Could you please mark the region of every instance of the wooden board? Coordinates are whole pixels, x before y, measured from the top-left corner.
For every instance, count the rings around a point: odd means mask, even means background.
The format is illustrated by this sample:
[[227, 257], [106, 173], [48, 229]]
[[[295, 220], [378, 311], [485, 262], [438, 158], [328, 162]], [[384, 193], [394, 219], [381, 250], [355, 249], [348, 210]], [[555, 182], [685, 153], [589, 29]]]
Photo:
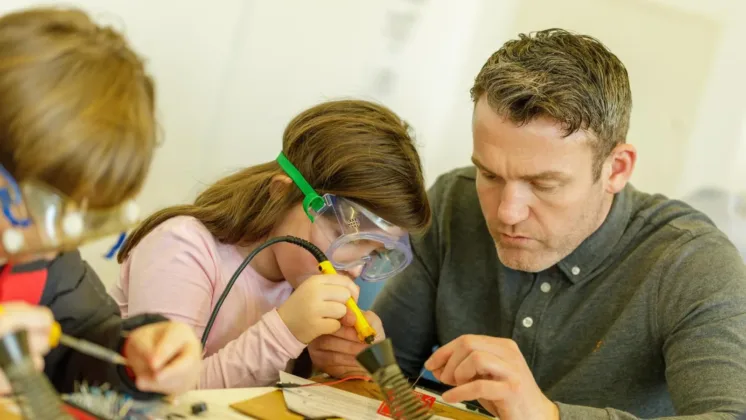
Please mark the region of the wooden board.
[[277, 390], [268, 393], [261, 396], [230, 405], [230, 407], [243, 414], [258, 420], [304, 420], [303, 416], [292, 413], [288, 410], [281, 390]]
[[17, 413], [18, 411], [15, 403], [12, 399], [8, 398], [0, 398], [0, 419], [7, 420], [23, 420]]

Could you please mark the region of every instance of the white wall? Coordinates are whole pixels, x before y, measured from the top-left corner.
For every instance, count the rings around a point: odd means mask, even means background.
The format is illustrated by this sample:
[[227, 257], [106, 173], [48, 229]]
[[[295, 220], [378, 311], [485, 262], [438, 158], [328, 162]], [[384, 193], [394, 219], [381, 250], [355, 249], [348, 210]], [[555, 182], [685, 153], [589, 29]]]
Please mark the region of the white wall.
[[746, 136], [743, 130], [743, 125], [746, 120], [746, 46], [746, 2], [738, 2], [723, 19], [724, 24], [723, 37], [712, 64], [712, 73], [706, 83], [706, 87], [696, 120], [695, 129], [690, 139], [682, 179], [678, 192], [684, 194], [701, 187], [718, 186], [732, 192], [746, 192], [746, 154], [738, 151], [746, 151]]
[[[124, 28], [137, 49], [147, 57], [158, 86], [160, 115], [165, 137], [140, 201], [145, 213], [170, 204], [190, 200], [205, 184], [233, 169], [273, 159], [279, 151], [283, 127], [295, 113], [326, 98], [355, 96], [383, 101], [410, 122], [417, 131], [428, 183], [450, 168], [468, 164], [471, 150], [469, 86], [485, 59], [507, 39], [518, 32], [560, 26], [592, 34], [608, 44], [629, 67], [635, 104], [630, 139], [641, 151], [634, 182], [641, 188], [678, 196], [703, 183], [734, 187], [746, 171], [738, 172], [738, 153], [741, 134], [744, 106], [746, 55], [742, 48], [746, 2], [735, 0], [384, 0], [353, 3], [347, 0], [185, 0], [177, 2], [149, 0], [72, 0], [64, 3], [79, 5]], [[111, 239], [84, 247], [83, 253], [108, 284], [116, 278], [119, 266], [101, 258]], [[37, 3], [31, 0], [1, 0], [0, 12]]]
[[206, 110], [212, 119], [201, 145], [201, 168], [206, 180], [211, 180], [228, 170], [274, 159], [281, 149], [281, 135], [287, 122], [302, 109], [328, 98], [359, 95], [366, 92], [366, 79], [371, 71], [371, 51], [376, 51], [383, 18], [382, 11], [374, 2], [351, 2], [344, 0], [328, 0], [313, 2], [280, 0], [276, 1], [254, 1], [235, 30], [237, 35], [230, 59], [219, 87], [220, 97], [215, 106]]
[[746, 113], [745, 111], [742, 120], [742, 124], [740, 141], [731, 179], [732, 190], [743, 192], [746, 196]]
[[[144, 0], [75, 0], [61, 4], [83, 7], [103, 22], [109, 23], [126, 33], [137, 50], [148, 59], [149, 69], [157, 80], [158, 105], [161, 123], [165, 135], [153, 165], [149, 179], [139, 201], [144, 212], [148, 213], [163, 206], [190, 198], [191, 189], [200, 176], [202, 153], [207, 128], [212, 116], [208, 110], [214, 109], [219, 85], [226, 62], [234, 52], [231, 43], [235, 28], [240, 25], [247, 2], [240, 0], [220, 0], [220, 8], [210, 1], [183, 1], [175, 8], [171, 2]], [[111, 283], [118, 274], [118, 266], [114, 262], [105, 260], [101, 257], [113, 243], [112, 238], [84, 247], [83, 254], [97, 270], [106, 283]], [[0, 12], [33, 5], [54, 3], [23, 0], [1, 0]]]
[[[282, 132], [286, 123], [299, 111], [322, 100], [352, 96], [379, 101], [388, 105], [415, 127], [429, 182], [446, 168], [469, 163], [470, 142], [468, 86], [474, 70], [463, 71], [470, 61], [469, 53], [481, 26], [475, 23], [487, 0], [429, 0], [425, 1], [393, 0], [360, 3], [343, 0], [309, 2], [285, 1], [256, 1], [245, 23], [244, 42], [237, 48], [224, 83], [224, 94], [216, 110], [209, 142], [205, 142], [205, 174], [209, 178], [224, 174], [226, 170], [273, 159], [280, 150]], [[459, 153], [457, 160], [443, 161], [446, 132], [453, 122], [459, 127], [459, 138], [454, 140]], [[456, 101], [461, 112], [459, 120], [455, 122], [451, 116]], [[494, 32], [501, 25], [490, 25], [487, 32]], [[305, 34], [299, 38], [292, 32]]]

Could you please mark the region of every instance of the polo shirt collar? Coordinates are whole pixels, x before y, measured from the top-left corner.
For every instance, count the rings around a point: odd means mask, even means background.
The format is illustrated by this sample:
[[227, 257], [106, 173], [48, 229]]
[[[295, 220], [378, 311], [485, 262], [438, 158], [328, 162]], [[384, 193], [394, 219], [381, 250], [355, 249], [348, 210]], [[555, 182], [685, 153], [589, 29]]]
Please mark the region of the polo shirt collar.
[[628, 184], [623, 190], [615, 195], [608, 215], [600, 227], [584, 241], [571, 253], [557, 264], [558, 268], [563, 272], [572, 283], [577, 283], [590, 275], [613, 253], [629, 223], [633, 212], [633, 187]]

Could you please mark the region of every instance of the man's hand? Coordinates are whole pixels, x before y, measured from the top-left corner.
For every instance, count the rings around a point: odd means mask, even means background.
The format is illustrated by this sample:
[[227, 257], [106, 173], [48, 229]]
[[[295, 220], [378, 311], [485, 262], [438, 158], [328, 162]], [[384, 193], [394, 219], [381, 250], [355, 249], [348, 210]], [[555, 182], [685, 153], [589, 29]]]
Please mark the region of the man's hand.
[[559, 420], [558, 407], [543, 394], [536, 383], [516, 343], [509, 339], [470, 335], [465, 335], [458, 338], [437, 350], [425, 363], [425, 367], [432, 372], [437, 379], [444, 383], [456, 387], [443, 394], [443, 400], [452, 403], [473, 400], [478, 400], [489, 411], [503, 420]]
[[201, 370], [201, 345], [192, 329], [188, 325], [177, 322], [160, 322], [140, 327], [132, 331], [126, 341], [124, 352], [128, 362], [136, 377], [136, 384], [139, 390], [175, 395], [195, 388], [199, 381]]
[[[354, 314], [348, 310], [346, 316], [341, 319], [342, 327], [335, 333], [328, 335], [322, 335], [311, 342], [308, 347], [309, 353], [314, 366], [333, 377], [340, 378], [355, 375], [369, 375], [357, 362], [356, 356], [369, 346], [360, 342], [354, 328], [355, 318]], [[379, 317], [371, 311], [365, 311], [364, 314], [368, 322], [377, 334], [374, 342], [379, 342], [385, 339], [382, 323]]]

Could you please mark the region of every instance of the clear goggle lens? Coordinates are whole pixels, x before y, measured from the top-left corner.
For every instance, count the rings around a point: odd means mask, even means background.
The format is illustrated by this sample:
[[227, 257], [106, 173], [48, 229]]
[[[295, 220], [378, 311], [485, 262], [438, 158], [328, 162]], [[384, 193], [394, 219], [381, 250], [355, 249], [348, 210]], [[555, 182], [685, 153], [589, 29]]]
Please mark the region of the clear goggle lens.
[[129, 201], [120, 206], [108, 209], [87, 209], [85, 205], [77, 204], [52, 188], [36, 182], [24, 182], [18, 187], [22, 197], [14, 197], [10, 194], [15, 192], [6, 188], [0, 192], [4, 216], [11, 222], [12, 227], [3, 232], [3, 244], [6, 252], [10, 254], [22, 254], [42, 252], [50, 250], [66, 250], [75, 248], [83, 242], [123, 232], [138, 222], [139, 210], [135, 202]]
[[330, 261], [336, 269], [351, 272], [359, 271], [359, 276], [366, 281], [382, 281], [400, 272], [411, 262], [412, 256], [411, 248], [407, 232], [391, 224], [364, 208], [349, 200], [328, 194], [323, 196], [325, 204], [319, 211], [313, 212], [315, 227], [320, 230], [329, 243], [326, 253]]

